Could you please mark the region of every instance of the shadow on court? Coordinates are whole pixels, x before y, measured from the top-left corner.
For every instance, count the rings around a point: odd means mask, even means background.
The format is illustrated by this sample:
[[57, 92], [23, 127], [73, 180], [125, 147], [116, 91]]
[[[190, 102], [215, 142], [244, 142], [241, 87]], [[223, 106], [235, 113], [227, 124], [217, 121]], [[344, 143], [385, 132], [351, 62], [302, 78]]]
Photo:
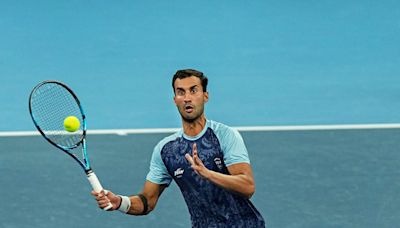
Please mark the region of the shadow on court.
[[[266, 219], [268, 227], [319, 227], [397, 227], [400, 222], [400, 182], [399, 178], [400, 157], [399, 153], [400, 129], [375, 130], [283, 131], [261, 132], [242, 132], [250, 154], [256, 181], [256, 192], [252, 200]], [[172, 184], [162, 195], [155, 211], [148, 216], [136, 217], [124, 215], [119, 212], [104, 212], [97, 208], [95, 201], [90, 194], [91, 188], [84, 174], [78, 165], [61, 151], [50, 145], [40, 135], [30, 137], [0, 137], [0, 181], [2, 200], [0, 207], [0, 227], [8, 228], [41, 227], [46, 228], [65, 227], [190, 227], [189, 213], [176, 185]], [[125, 136], [109, 135], [88, 135], [88, 151], [94, 170], [105, 188], [120, 194], [128, 195], [139, 192], [145, 180], [153, 147], [157, 142], [169, 134], [134, 134]]]

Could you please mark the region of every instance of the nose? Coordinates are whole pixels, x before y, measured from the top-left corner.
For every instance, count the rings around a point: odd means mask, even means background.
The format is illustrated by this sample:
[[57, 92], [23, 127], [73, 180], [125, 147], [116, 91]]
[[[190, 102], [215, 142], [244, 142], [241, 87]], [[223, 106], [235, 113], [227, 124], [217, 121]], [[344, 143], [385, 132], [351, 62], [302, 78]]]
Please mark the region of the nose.
[[190, 93], [185, 93], [184, 97], [184, 101], [187, 102], [191, 101], [191, 99], [192, 97]]

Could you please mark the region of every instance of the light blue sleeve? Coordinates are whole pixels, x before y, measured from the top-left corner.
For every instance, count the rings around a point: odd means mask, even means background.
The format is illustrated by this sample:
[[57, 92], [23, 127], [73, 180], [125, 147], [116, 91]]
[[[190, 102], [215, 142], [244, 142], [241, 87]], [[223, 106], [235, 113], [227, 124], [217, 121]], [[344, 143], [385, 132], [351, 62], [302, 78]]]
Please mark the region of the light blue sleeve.
[[169, 174], [162, 160], [161, 155], [161, 150], [163, 145], [165, 145], [164, 143], [160, 142], [154, 149], [151, 160], [150, 165], [150, 169], [147, 175], [146, 179], [151, 182], [157, 184], [164, 184], [169, 185], [172, 180], [172, 178]]
[[227, 167], [228, 166], [239, 163], [246, 163], [250, 164], [250, 160], [248, 154], [248, 152], [243, 139], [239, 132], [235, 129], [234, 129], [222, 124], [214, 122], [213, 124], [215, 128], [214, 130], [219, 140], [221, 148], [224, 154], [224, 161]]

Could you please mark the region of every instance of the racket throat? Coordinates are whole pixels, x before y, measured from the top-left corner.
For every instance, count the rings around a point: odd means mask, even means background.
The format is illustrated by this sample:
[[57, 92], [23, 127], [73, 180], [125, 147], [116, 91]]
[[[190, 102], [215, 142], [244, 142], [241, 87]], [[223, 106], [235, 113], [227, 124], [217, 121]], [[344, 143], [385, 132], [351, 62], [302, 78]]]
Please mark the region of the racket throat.
[[92, 169], [88, 169], [86, 170], [85, 171], [86, 175], [88, 176], [93, 173], [94, 173]]

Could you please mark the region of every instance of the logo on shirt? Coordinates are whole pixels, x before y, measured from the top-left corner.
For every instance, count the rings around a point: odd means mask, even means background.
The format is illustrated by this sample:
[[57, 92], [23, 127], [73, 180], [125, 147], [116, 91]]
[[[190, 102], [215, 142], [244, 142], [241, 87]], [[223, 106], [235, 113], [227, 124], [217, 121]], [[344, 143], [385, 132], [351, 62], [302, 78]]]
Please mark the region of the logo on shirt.
[[181, 178], [184, 172], [184, 169], [180, 168], [178, 168], [178, 169], [174, 171], [174, 176], [177, 178]]
[[216, 158], [215, 157], [214, 162], [219, 169], [222, 169], [223, 168], [221, 159], [220, 158]]

